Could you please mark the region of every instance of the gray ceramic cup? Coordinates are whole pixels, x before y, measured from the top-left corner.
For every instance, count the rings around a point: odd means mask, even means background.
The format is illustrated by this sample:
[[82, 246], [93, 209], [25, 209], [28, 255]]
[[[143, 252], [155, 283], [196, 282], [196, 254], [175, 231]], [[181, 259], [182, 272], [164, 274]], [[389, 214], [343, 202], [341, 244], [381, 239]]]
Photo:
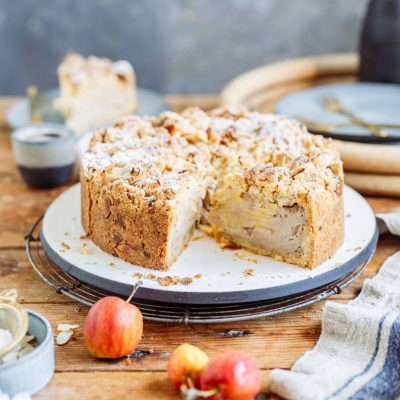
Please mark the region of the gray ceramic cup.
[[12, 144], [15, 158], [17, 165], [24, 180], [28, 185], [34, 188], [50, 188], [62, 185], [66, 183], [70, 180], [77, 155], [76, 142], [76, 137], [74, 133], [63, 125], [47, 124], [34, 125], [15, 130], [12, 135]]

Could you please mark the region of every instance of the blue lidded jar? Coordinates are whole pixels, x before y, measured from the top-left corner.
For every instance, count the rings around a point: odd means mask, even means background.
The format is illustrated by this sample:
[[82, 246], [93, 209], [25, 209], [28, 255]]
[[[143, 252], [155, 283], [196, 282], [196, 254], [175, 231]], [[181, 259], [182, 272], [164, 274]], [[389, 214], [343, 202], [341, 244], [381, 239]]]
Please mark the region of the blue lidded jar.
[[34, 125], [15, 130], [12, 135], [12, 143], [15, 159], [19, 170], [25, 182], [31, 187], [44, 189], [56, 187], [65, 184], [70, 180], [77, 156], [76, 139], [75, 133], [63, 125], [46, 123], [44, 124]]

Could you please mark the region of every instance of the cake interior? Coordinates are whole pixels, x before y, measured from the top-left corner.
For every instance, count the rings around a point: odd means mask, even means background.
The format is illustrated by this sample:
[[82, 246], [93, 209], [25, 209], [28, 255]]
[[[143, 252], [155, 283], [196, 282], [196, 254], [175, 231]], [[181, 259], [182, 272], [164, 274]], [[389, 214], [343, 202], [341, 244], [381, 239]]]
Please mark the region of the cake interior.
[[202, 208], [202, 193], [197, 186], [195, 181], [192, 184], [180, 191], [179, 195], [174, 199], [174, 203], [172, 207], [173, 212], [172, 217], [172, 222], [170, 226], [170, 233], [167, 245], [167, 264], [169, 265], [173, 263], [188, 244], [191, 238], [197, 223], [200, 217]]
[[283, 259], [300, 262], [302, 258], [308, 251], [307, 245], [306, 214], [304, 208], [296, 204], [291, 206], [280, 206], [270, 203], [262, 204], [247, 193], [243, 194], [230, 190], [226, 190], [216, 206], [210, 211], [210, 220], [212, 224], [214, 235], [220, 240], [234, 243], [262, 255], [279, 256]]

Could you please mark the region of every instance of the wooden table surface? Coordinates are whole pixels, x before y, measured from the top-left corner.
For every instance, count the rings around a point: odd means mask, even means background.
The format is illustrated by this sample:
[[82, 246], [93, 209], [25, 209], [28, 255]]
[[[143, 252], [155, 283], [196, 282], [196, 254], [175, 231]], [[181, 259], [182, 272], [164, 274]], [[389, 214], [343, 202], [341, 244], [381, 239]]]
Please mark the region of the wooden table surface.
[[[263, 391], [267, 393], [269, 372], [274, 368], [289, 368], [306, 351], [313, 347], [320, 333], [323, 301], [309, 307], [277, 316], [253, 321], [213, 325], [187, 326], [145, 322], [143, 338], [139, 346], [141, 350], [150, 350], [149, 354], [128, 364], [123, 360], [112, 361], [96, 360], [87, 353], [83, 342], [82, 327], [88, 308], [58, 294], [38, 277], [28, 263], [25, 253], [23, 239], [30, 226], [46, 209], [51, 201], [67, 187], [50, 190], [33, 190], [24, 185], [15, 166], [10, 143], [10, 129], [6, 127], [3, 115], [16, 98], [0, 98], [0, 290], [12, 287], [18, 288], [21, 303], [26, 307], [46, 315], [54, 329], [58, 323], [76, 323], [80, 325], [75, 338], [66, 345], [55, 348], [56, 371], [52, 381], [34, 398], [41, 399], [105, 399], [122, 398], [147, 399], [178, 399], [177, 395], [169, 388], [166, 372], [167, 359], [171, 351], [179, 344], [187, 342], [197, 345], [207, 352], [210, 356], [228, 350], [243, 350], [252, 354], [262, 370]], [[334, 301], [346, 302], [356, 296], [365, 278], [373, 276], [387, 257], [400, 249], [400, 239], [386, 234], [379, 241], [378, 249], [371, 263], [361, 277], [339, 295], [330, 298]], [[367, 198], [375, 212], [384, 212], [400, 206], [400, 199]], [[179, 109], [189, 103], [214, 104], [215, 99], [211, 97], [192, 98], [168, 97], [173, 109]], [[226, 337], [220, 334], [229, 329], [245, 329], [250, 333], [243, 337]]]

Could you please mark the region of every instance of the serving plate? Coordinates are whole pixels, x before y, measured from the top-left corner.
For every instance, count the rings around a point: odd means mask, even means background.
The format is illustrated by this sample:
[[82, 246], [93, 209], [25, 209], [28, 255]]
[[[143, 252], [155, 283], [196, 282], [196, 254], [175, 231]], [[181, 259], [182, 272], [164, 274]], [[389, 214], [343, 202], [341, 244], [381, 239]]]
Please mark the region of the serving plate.
[[[137, 88], [137, 93], [138, 109], [136, 113], [141, 116], [148, 115], [156, 115], [161, 112], [169, 109], [168, 105], [160, 94], [143, 88]], [[53, 107], [53, 102], [59, 95], [59, 88], [53, 88], [40, 93], [39, 104], [39, 110], [43, 120], [42, 122], [64, 124], [64, 120], [60, 112]], [[9, 110], [6, 116], [6, 121], [11, 127], [15, 129], [30, 125], [31, 121], [29, 100], [24, 98], [13, 105]]]
[[[376, 247], [377, 234], [375, 217], [367, 202], [355, 190], [345, 187], [345, 241], [334, 257], [313, 270], [308, 270], [242, 250], [222, 250], [215, 240], [199, 232], [195, 233], [194, 238], [169, 271], [155, 271], [136, 266], [103, 252], [89, 240], [81, 238], [84, 233], [80, 223], [80, 187], [78, 183], [60, 195], [50, 206], [44, 215], [40, 236], [41, 243], [48, 258], [68, 274], [81, 281], [110, 292], [124, 296], [128, 296], [139, 279], [142, 283], [134, 296], [138, 299], [161, 302], [191, 304], [234, 304], [277, 299], [287, 296], [294, 296], [329, 284], [348, 275], [354, 271], [374, 253]], [[168, 276], [185, 278], [182, 284], [163, 286], [156, 280]], [[89, 250], [89, 254], [82, 254], [83, 242]]]
[[[328, 94], [334, 94], [345, 107], [367, 122], [381, 124], [395, 124], [400, 125], [400, 114], [399, 110], [400, 98], [400, 85], [383, 83], [358, 83], [332, 84], [322, 85], [290, 94], [282, 98], [276, 105], [276, 111], [289, 117], [294, 118], [299, 117], [310, 120], [319, 124], [340, 124], [349, 122], [348, 117], [326, 110], [322, 107], [321, 96]], [[343, 126], [338, 127], [327, 133], [315, 131], [324, 135], [338, 139], [377, 143], [394, 142], [400, 142], [400, 128], [382, 128], [387, 134], [387, 138], [381, 138], [374, 136], [364, 127], [350, 123]]]

